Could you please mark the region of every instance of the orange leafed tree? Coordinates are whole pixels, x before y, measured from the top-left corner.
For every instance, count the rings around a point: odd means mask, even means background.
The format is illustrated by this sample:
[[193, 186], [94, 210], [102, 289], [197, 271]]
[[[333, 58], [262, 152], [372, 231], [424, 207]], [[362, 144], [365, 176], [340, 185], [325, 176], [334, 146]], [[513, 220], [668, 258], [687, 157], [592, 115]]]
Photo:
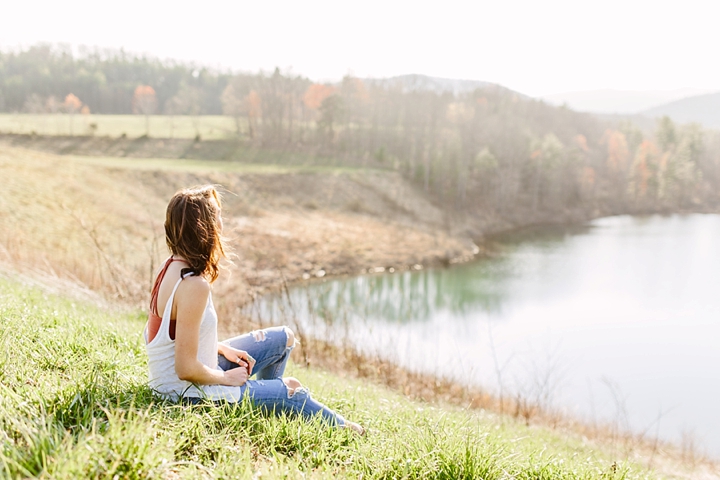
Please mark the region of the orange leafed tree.
[[82, 107], [82, 103], [78, 97], [71, 93], [65, 97], [63, 104], [64, 110], [68, 113], [74, 114], [79, 111]]
[[148, 115], [155, 113], [157, 106], [157, 99], [155, 90], [151, 86], [145, 85], [140, 85], [135, 89], [132, 101], [132, 105], [133, 113]]
[[656, 162], [659, 152], [655, 144], [648, 140], [644, 140], [638, 148], [634, 161], [634, 166], [633, 173], [635, 180], [636, 190], [636, 194], [643, 197], [647, 194], [648, 186], [648, 182], [652, 174], [651, 166]]
[[70, 135], [74, 135], [74, 115], [81, 109], [83, 104], [78, 97], [71, 93], [66, 96], [64, 101], [62, 105], [64, 111], [70, 114]]
[[626, 170], [630, 155], [626, 138], [622, 132], [615, 130], [608, 129], [604, 135], [603, 140], [607, 145], [608, 155], [607, 162], [608, 166], [612, 171], [617, 172]]
[[336, 89], [332, 86], [320, 84], [312, 84], [306, 91], [303, 97], [303, 101], [306, 107], [312, 110], [318, 110], [325, 99], [331, 96], [335, 93]]
[[149, 115], [154, 114], [157, 107], [157, 98], [155, 90], [151, 86], [145, 85], [140, 85], [135, 88], [132, 103], [133, 113], [145, 115], [146, 121], [146, 135], [149, 135]]
[[577, 134], [574, 138], [577, 145], [583, 152], [589, 152], [589, 148], [587, 144], [587, 140], [585, 136], [581, 134]]

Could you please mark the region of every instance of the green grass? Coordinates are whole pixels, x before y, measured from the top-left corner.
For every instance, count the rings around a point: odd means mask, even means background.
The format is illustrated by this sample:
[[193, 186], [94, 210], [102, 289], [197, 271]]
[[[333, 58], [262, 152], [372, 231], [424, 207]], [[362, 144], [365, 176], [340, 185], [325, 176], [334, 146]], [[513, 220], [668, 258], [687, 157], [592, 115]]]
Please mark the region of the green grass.
[[584, 445], [579, 439], [542, 428], [531, 428], [497, 415], [414, 402], [377, 386], [291, 365], [291, 373], [313, 389], [315, 397], [369, 428], [365, 437], [292, 418], [264, 416], [248, 403], [232, 406], [179, 406], [156, 400], [145, 385], [146, 361], [141, 335], [144, 314], [108, 310], [50, 296], [37, 289], [0, 279], [0, 346], [5, 353], [0, 358], [0, 476], [10, 478], [40, 477], [51, 478], [258, 478], [390, 478], [576, 479], [626, 479], [651, 477], [647, 471]]
[[227, 160], [175, 159], [159, 158], [141, 158], [67, 155], [63, 157], [85, 164], [115, 168], [122, 168], [134, 170], [157, 170], [187, 172], [223, 172], [265, 174], [306, 173], [321, 173], [334, 174], [360, 172], [364, 173], [384, 171], [368, 168], [317, 165], [286, 165], [275, 163], [249, 163], [241, 161]]
[[[145, 115], [88, 115], [76, 114], [72, 116], [67, 114], [0, 114], [0, 133], [30, 134], [34, 132], [39, 135], [87, 135], [91, 133], [101, 136], [119, 137], [124, 134], [131, 139], [146, 135]], [[220, 115], [182, 116], [151, 115], [149, 119], [149, 136], [159, 138], [194, 138], [199, 130], [202, 139], [211, 139], [232, 138], [237, 134], [234, 118]], [[96, 125], [95, 130], [91, 129], [92, 124]]]

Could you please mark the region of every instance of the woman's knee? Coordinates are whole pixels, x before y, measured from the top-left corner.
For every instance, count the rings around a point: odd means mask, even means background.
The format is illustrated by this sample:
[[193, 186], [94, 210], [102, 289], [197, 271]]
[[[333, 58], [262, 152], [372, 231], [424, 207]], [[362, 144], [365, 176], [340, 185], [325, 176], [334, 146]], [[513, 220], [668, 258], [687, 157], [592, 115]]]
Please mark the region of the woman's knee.
[[283, 328], [285, 332], [287, 340], [286, 344], [287, 348], [294, 347], [296, 343], [295, 334], [289, 327], [285, 326]]
[[294, 394], [296, 390], [303, 387], [300, 381], [293, 377], [283, 377], [283, 382], [286, 386], [288, 393], [289, 398]]

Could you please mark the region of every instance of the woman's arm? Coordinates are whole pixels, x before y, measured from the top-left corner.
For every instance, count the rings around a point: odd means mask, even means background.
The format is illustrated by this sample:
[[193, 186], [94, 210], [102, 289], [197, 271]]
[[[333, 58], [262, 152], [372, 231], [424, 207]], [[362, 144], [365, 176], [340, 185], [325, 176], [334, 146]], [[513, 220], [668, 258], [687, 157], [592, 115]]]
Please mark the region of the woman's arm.
[[210, 293], [210, 286], [202, 277], [189, 277], [179, 285], [175, 296], [176, 300], [176, 327], [175, 350], [175, 369], [179, 379], [198, 384], [210, 385], [217, 384], [233, 386], [241, 386], [247, 381], [248, 371], [244, 368], [237, 368], [224, 372], [220, 370], [214, 370], [201, 363], [197, 358], [199, 335], [199, 330]]

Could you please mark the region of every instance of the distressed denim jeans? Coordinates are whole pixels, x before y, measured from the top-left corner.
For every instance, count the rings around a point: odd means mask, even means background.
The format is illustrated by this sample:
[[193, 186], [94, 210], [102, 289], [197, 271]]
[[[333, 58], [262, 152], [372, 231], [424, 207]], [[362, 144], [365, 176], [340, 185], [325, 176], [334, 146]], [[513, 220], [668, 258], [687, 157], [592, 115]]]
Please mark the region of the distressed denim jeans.
[[[237, 349], [246, 351], [256, 361], [253, 371], [253, 379], [248, 380], [241, 388], [243, 397], [248, 396], [255, 405], [270, 412], [302, 415], [306, 420], [320, 415], [323, 421], [331, 425], [344, 426], [345, 422], [344, 418], [313, 398], [305, 386], [297, 388], [291, 395], [282, 379], [283, 374], [289, 357], [294, 346], [287, 347], [288, 338], [286, 327], [274, 327], [252, 332], [225, 340], [222, 343]], [[236, 363], [228, 361], [224, 356], [218, 355], [218, 366], [225, 371], [239, 367]]]

